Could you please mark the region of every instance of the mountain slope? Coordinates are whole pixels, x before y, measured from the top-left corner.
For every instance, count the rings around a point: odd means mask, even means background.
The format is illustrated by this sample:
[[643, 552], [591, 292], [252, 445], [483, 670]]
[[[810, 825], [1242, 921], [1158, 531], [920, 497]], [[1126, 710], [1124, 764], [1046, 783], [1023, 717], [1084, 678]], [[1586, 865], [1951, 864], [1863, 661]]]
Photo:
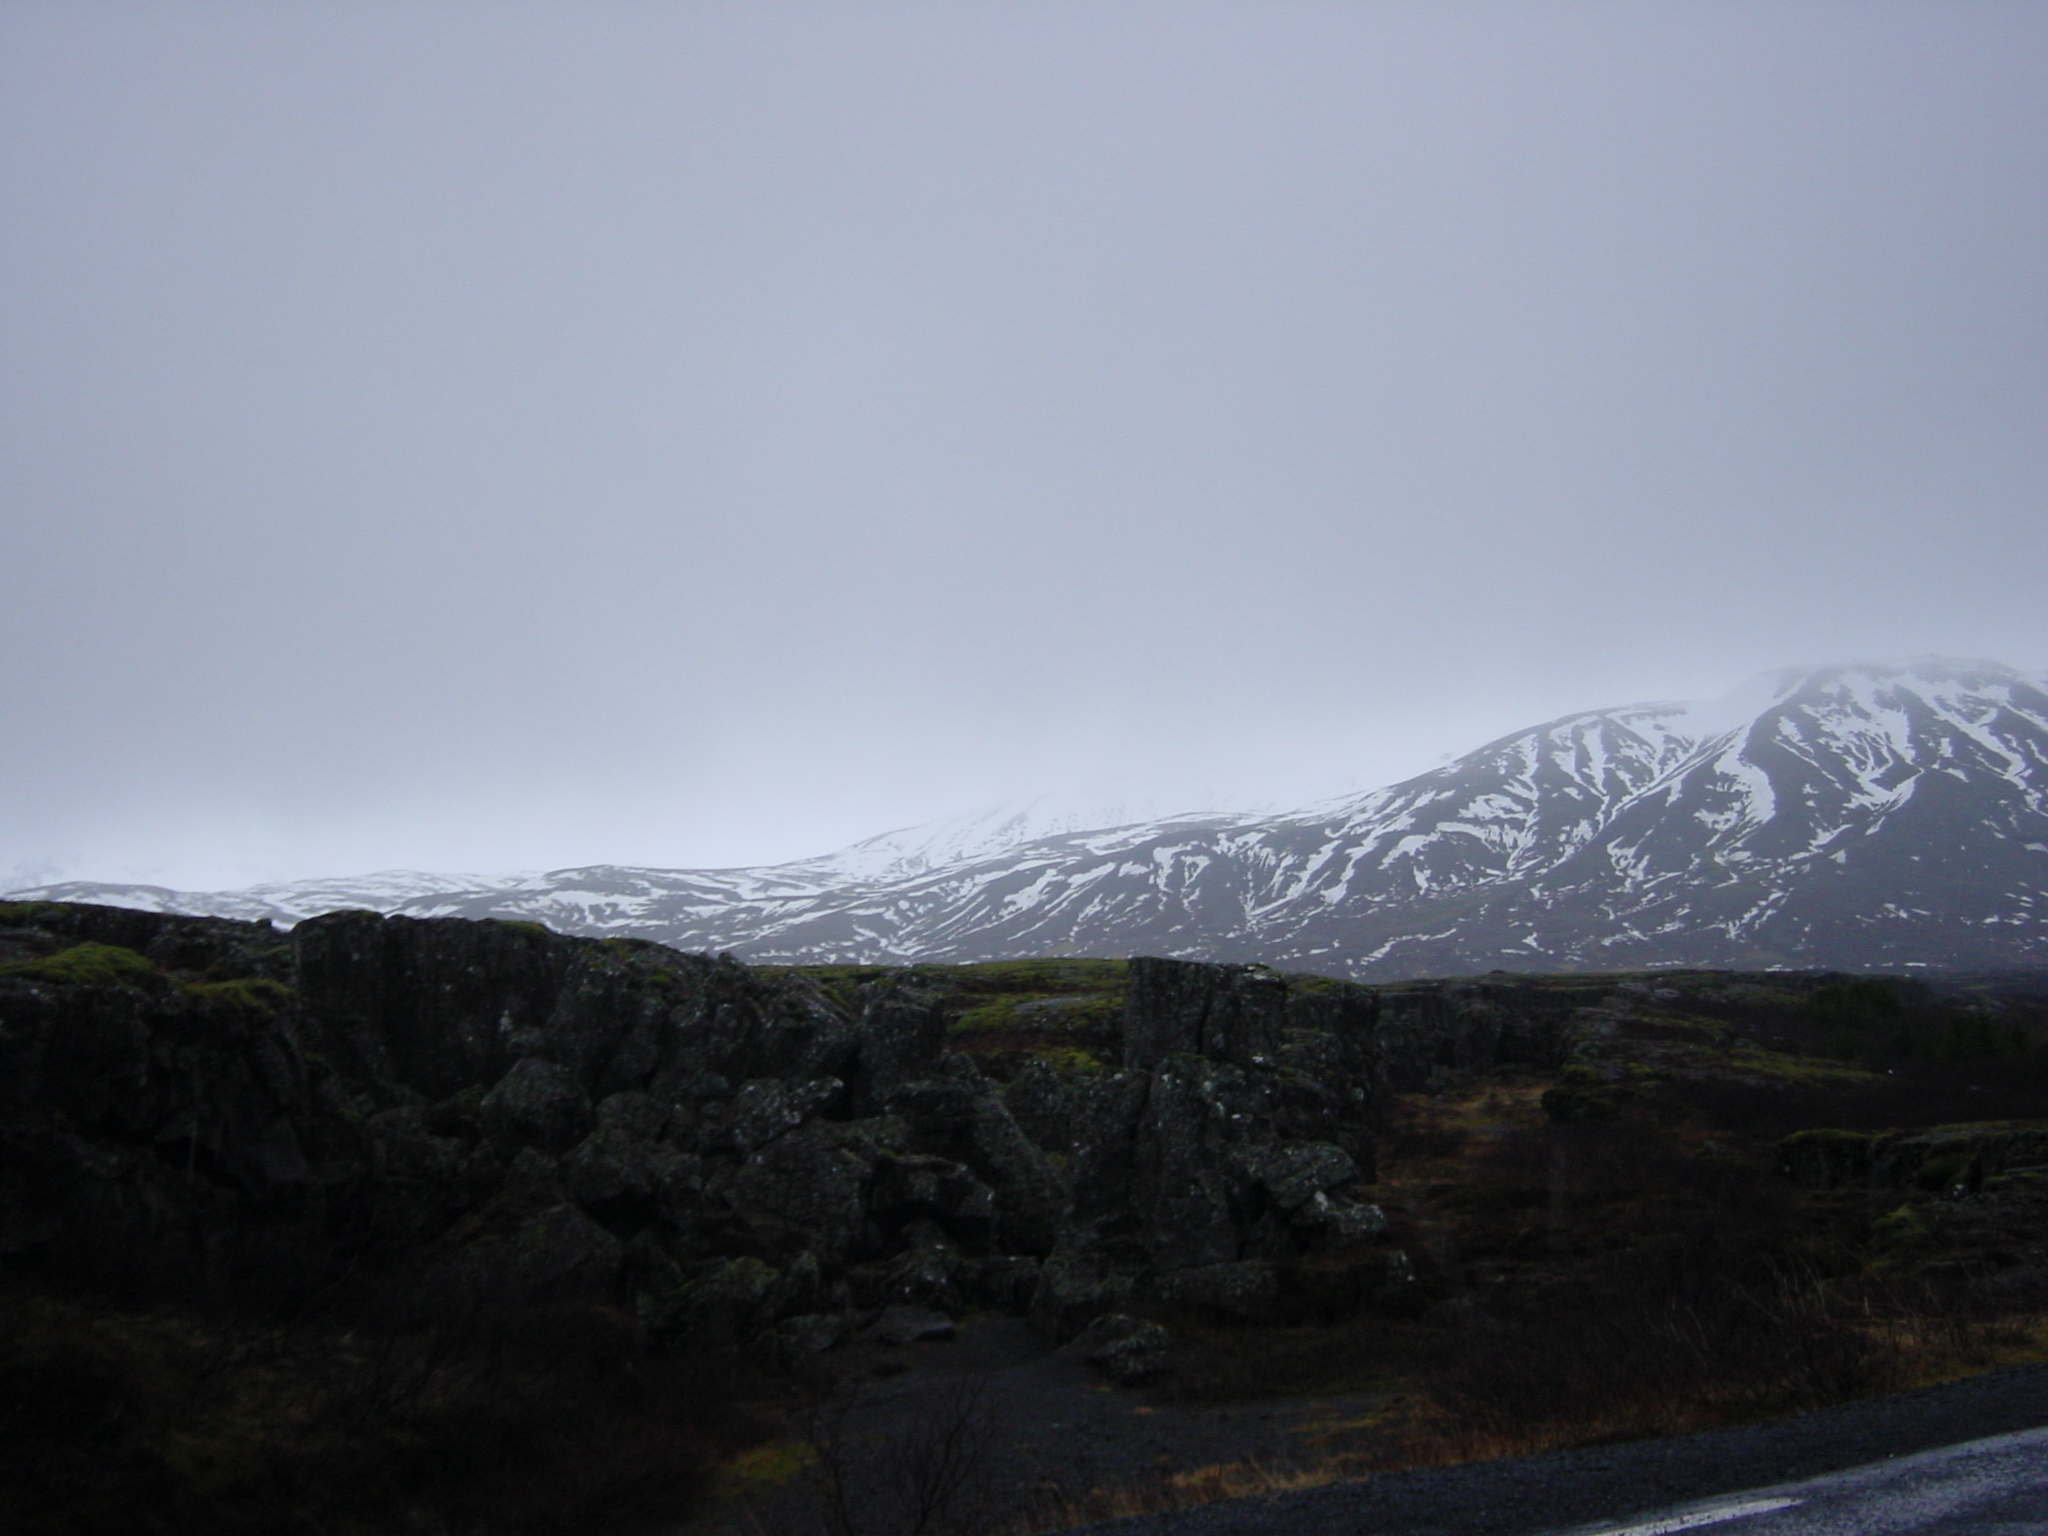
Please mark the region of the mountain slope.
[[1904, 665], [1853, 664], [1775, 673], [1712, 705], [1651, 704], [1585, 712], [1506, 736], [1441, 769], [1375, 792], [1276, 817], [1202, 816], [1017, 839], [1015, 821], [889, 835], [824, 858], [757, 870], [681, 871], [601, 867], [490, 881], [384, 876], [376, 886], [334, 882], [208, 896], [74, 884], [24, 894], [230, 915], [299, 918], [314, 900], [426, 915], [523, 916], [572, 932], [628, 934], [772, 963], [962, 961], [1063, 953], [1249, 959], [1364, 977], [1655, 965], [1906, 967], [2041, 964], [2048, 952], [2048, 690], [1998, 663], [1927, 659]]

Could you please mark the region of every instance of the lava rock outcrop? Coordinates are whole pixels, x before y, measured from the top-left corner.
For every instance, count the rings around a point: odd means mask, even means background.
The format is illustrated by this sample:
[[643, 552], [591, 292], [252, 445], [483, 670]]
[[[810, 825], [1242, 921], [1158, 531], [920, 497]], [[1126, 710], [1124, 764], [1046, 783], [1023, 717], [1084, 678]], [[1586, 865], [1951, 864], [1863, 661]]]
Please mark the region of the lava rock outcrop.
[[23, 1270], [165, 1300], [260, 1295], [300, 1301], [336, 1287], [375, 1287], [398, 1307], [443, 1308], [481, 1290], [604, 1301], [630, 1308], [658, 1339], [810, 1352], [879, 1325], [933, 1327], [966, 1308], [1023, 1312], [1060, 1339], [1149, 1303], [1193, 1307], [1227, 1319], [1262, 1316], [1277, 1295], [1276, 1265], [1356, 1250], [1386, 1270], [1385, 1221], [1369, 1200], [1374, 1129], [1388, 1093], [1509, 1060], [1556, 1065], [1572, 998], [1485, 984], [1394, 991], [1284, 977], [1259, 967], [1131, 961], [1115, 1060], [1030, 1061], [1004, 1079], [955, 1048], [940, 995], [913, 969], [842, 986], [634, 941], [569, 938], [526, 923], [332, 913], [292, 928], [69, 904], [0, 905], [0, 1259]]

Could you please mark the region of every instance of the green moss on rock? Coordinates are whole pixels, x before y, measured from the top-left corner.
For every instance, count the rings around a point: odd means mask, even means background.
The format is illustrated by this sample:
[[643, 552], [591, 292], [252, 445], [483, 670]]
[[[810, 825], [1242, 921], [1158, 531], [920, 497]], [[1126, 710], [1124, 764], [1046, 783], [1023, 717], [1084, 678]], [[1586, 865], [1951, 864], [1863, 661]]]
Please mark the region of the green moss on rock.
[[118, 946], [88, 941], [36, 960], [17, 962], [0, 967], [0, 975], [50, 984], [100, 986], [135, 986], [144, 984], [159, 975], [156, 967], [140, 953]]
[[265, 978], [242, 978], [227, 981], [191, 982], [181, 985], [180, 990], [185, 996], [199, 1002], [250, 1014], [271, 1015], [291, 999], [291, 989], [280, 982]]
[[1872, 1223], [1871, 1247], [1879, 1268], [1886, 1267], [1934, 1244], [1936, 1233], [1926, 1214], [1919, 1206], [1907, 1202]]
[[1099, 1073], [1107, 1070], [1107, 1064], [1087, 1050], [1072, 1045], [1042, 1045], [1029, 1049], [1025, 1053], [1028, 1060], [1041, 1062], [1058, 1073]]

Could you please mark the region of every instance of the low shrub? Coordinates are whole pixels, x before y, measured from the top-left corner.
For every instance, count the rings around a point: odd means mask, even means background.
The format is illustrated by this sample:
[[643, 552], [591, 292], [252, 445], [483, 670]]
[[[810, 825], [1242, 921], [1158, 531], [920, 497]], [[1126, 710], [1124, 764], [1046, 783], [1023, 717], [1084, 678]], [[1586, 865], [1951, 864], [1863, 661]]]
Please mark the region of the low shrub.
[[90, 1536], [204, 1529], [219, 1536], [346, 1536], [406, 1529], [444, 1536], [567, 1536], [570, 1532], [660, 1530], [689, 1513], [707, 1488], [713, 1462], [752, 1435], [735, 1370], [717, 1362], [652, 1356], [629, 1318], [596, 1307], [476, 1310], [403, 1332], [337, 1324], [274, 1327], [181, 1314], [122, 1312], [75, 1297], [60, 1299], [18, 1289], [0, 1300], [0, 1470], [9, 1530], [22, 1536]]
[[1830, 1310], [1817, 1287], [1786, 1285], [1758, 1292], [1722, 1276], [1693, 1276], [1684, 1282], [1613, 1291], [1573, 1307], [1554, 1307], [1495, 1329], [1476, 1330], [1431, 1385], [1431, 1397], [1458, 1428], [1486, 1433], [1526, 1432], [1536, 1425], [1568, 1430], [1576, 1441], [1675, 1433], [1772, 1411], [1796, 1411], [1869, 1394], [1897, 1384], [1901, 1370], [1896, 1352]]

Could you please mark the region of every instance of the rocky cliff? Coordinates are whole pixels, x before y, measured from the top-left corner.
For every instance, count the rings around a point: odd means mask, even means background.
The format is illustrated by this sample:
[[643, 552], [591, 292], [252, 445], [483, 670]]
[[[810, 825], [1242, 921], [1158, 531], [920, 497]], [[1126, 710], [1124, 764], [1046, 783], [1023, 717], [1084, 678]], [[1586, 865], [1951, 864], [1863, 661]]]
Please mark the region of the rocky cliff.
[[1337, 1264], [1394, 1291], [1412, 1274], [1365, 1195], [1385, 1094], [1505, 1060], [1557, 1064], [1575, 989], [1486, 983], [1375, 989], [1242, 967], [1147, 959], [1113, 967], [1113, 992], [980, 1006], [943, 969], [831, 974], [766, 971], [635, 941], [569, 938], [523, 923], [333, 913], [293, 928], [80, 905], [0, 906], [0, 1257], [19, 1269], [156, 1298], [301, 1297], [366, 1284], [425, 1309], [483, 1288], [622, 1302], [659, 1338], [819, 1350], [855, 1327], [940, 1328], [960, 1308], [1015, 1309], [1061, 1337], [1133, 1302], [1162, 1300], [1236, 1316], [1270, 1303], [1288, 1264]]

